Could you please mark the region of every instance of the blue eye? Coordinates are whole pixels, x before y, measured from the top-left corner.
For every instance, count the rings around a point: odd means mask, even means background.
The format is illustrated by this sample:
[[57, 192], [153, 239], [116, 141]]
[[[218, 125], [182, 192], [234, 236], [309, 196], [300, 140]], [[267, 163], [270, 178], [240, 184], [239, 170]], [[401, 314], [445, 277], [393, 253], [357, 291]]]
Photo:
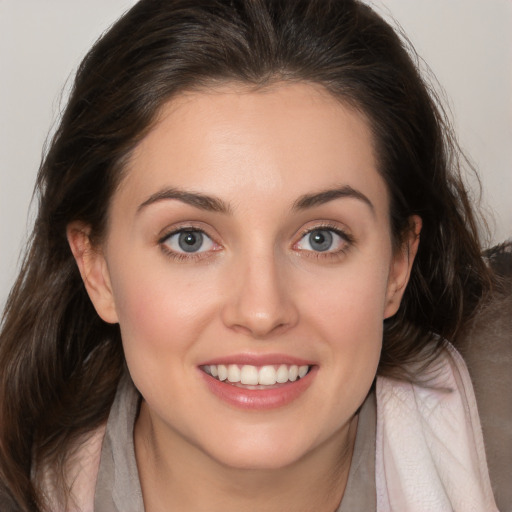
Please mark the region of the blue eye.
[[296, 247], [301, 250], [319, 252], [336, 252], [342, 250], [348, 242], [347, 239], [333, 229], [318, 228], [308, 232], [301, 238]]
[[168, 236], [162, 240], [163, 244], [176, 253], [196, 253], [205, 252], [213, 249], [215, 244], [204, 232], [197, 230], [180, 230]]

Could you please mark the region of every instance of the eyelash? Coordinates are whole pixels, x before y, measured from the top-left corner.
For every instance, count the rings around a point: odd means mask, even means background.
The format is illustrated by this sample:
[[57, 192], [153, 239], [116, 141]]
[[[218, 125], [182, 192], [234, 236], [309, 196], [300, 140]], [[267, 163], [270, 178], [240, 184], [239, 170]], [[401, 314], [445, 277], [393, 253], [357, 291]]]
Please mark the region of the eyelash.
[[211, 256], [211, 252], [217, 252], [218, 248], [212, 251], [192, 252], [188, 253], [184, 252], [178, 252], [171, 249], [165, 243], [173, 236], [182, 233], [200, 233], [212, 241], [217, 246], [219, 246], [212, 237], [208, 235], [204, 229], [191, 225], [176, 228], [166, 233], [158, 239], [158, 243], [164, 255], [176, 261], [181, 262], [196, 261], [205, 259]]
[[340, 237], [345, 243], [341, 249], [334, 251], [326, 251], [322, 252], [320, 251], [298, 250], [311, 258], [327, 260], [338, 259], [345, 255], [354, 244], [355, 240], [353, 236], [341, 229], [336, 225], [326, 223], [324, 224], [315, 225], [302, 231], [298, 240], [293, 246], [297, 245], [304, 237], [313, 232], [318, 231], [329, 231], [334, 233]]
[[[329, 231], [334, 233], [340, 237], [345, 242], [342, 248], [335, 251], [316, 251], [310, 250], [298, 249], [296, 250], [310, 258], [321, 259], [338, 259], [347, 253], [355, 241], [353, 236], [342, 230], [337, 226], [328, 223], [315, 225], [302, 231], [298, 240], [292, 245], [294, 247], [309, 234], [316, 231]], [[184, 253], [172, 250], [166, 244], [171, 237], [178, 234], [190, 232], [193, 233], [199, 233], [208, 238], [218, 247], [221, 247], [214, 239], [206, 233], [204, 229], [191, 225], [176, 228], [166, 233], [158, 239], [158, 244], [165, 255], [173, 260], [181, 262], [202, 260], [210, 257], [212, 252], [216, 252], [220, 249], [215, 249], [208, 251]]]

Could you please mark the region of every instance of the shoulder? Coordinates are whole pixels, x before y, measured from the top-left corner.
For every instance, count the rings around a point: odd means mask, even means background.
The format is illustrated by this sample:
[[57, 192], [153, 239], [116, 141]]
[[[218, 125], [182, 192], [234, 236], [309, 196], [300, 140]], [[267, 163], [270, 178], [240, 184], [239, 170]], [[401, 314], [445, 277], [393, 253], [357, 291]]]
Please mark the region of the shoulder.
[[500, 510], [512, 510], [512, 488], [509, 483], [512, 470], [512, 396], [510, 391], [512, 387], [512, 262], [511, 243], [506, 250], [498, 253], [499, 257], [492, 261], [503, 279], [503, 290], [494, 294], [477, 313], [461, 335], [459, 342], [459, 346], [469, 371], [474, 388], [483, 434], [489, 471], [497, 504]]

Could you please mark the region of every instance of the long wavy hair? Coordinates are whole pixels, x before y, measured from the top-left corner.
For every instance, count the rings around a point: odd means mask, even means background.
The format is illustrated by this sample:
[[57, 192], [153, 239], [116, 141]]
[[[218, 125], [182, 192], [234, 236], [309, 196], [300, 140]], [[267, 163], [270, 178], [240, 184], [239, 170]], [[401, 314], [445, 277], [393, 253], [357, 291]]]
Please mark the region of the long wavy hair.
[[40, 169], [35, 190], [40, 207], [20, 274], [9, 296], [2, 321], [0, 336], [0, 486], [16, 511], [43, 511], [44, 500], [30, 469], [45, 464], [59, 474], [74, 445], [106, 420], [124, 364], [119, 327], [102, 322], [91, 305], [66, 239], [66, 226], [77, 219], [90, 226], [93, 243], [102, 242], [110, 200], [123, 175], [124, 165], [136, 145], [148, 133], [162, 105], [181, 92], [227, 82], [263, 86], [282, 81], [303, 81], [319, 84], [337, 98], [359, 110], [370, 123], [375, 143], [379, 170], [386, 182], [391, 196], [390, 213], [393, 239], [398, 247], [414, 213], [423, 220], [421, 242], [399, 313], [385, 322], [380, 374], [410, 379], [406, 363], [424, 356], [433, 339], [449, 338], [457, 343], [457, 334], [490, 286], [491, 278], [482, 259], [476, 219], [461, 178], [461, 159], [449, 124], [435, 94], [419, 75], [417, 58], [395, 31], [366, 4], [353, 0], [141, 0], [107, 31], [87, 54], [78, 71], [65, 111]]

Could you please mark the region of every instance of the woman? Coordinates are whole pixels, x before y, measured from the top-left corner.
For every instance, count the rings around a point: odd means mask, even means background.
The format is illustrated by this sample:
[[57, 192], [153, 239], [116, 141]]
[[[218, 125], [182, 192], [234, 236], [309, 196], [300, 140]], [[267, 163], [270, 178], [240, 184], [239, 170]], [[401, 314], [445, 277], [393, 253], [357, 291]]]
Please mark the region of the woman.
[[80, 66], [68, 106], [38, 176], [39, 213], [23, 269], [8, 301], [1, 333], [0, 362], [2, 423], [0, 465], [6, 510], [367, 510], [495, 510], [474, 396], [465, 365], [446, 338], [457, 344], [460, 333], [491, 287], [492, 277], [481, 256], [475, 218], [459, 176], [456, 148], [440, 109], [393, 30], [368, 7], [355, 1], [140, 1], [99, 40]]

